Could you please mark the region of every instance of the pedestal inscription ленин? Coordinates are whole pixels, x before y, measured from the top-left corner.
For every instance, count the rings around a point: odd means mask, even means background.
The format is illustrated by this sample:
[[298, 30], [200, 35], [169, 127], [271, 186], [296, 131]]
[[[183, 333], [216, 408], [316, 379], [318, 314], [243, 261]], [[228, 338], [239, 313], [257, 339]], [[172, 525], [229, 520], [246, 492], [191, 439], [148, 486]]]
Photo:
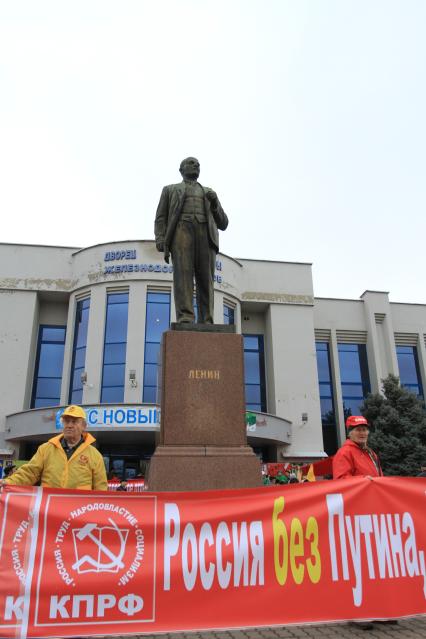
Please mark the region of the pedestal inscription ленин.
[[229, 333], [185, 331], [168, 331], [163, 334], [161, 378], [161, 421], [160, 442], [151, 460], [148, 479], [149, 490], [197, 490], [227, 488], [256, 487], [261, 484], [260, 462], [247, 444], [245, 418], [242, 336]]

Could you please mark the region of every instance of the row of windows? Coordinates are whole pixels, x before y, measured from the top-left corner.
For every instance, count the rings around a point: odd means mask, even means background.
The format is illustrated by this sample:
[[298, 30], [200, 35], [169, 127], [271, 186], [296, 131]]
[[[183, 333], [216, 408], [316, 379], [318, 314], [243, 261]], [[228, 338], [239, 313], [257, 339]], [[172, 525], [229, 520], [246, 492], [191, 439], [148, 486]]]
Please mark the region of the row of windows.
[[[366, 344], [348, 344], [338, 343], [338, 353], [344, 416], [345, 420], [349, 415], [360, 415], [360, 407], [370, 390], [370, 383], [366, 348]], [[334, 454], [338, 447], [336, 419], [331, 370], [329, 344], [325, 342], [317, 342], [316, 345], [323, 437], [325, 451], [330, 455]], [[420, 397], [423, 396], [417, 351], [416, 346], [396, 346], [399, 371], [401, 385], [406, 387]]]
[[[128, 312], [129, 297], [127, 293], [108, 293], [107, 302], [102, 371], [101, 403], [121, 403], [124, 399]], [[40, 326], [31, 408], [59, 405], [66, 328], [62, 326]], [[156, 403], [158, 360], [162, 333], [170, 326], [170, 294], [166, 292], [148, 292], [146, 306], [145, 351], [142, 399], [143, 403]], [[366, 348], [365, 344], [348, 344], [338, 343], [338, 354], [344, 415], [360, 414], [360, 406], [370, 390], [370, 383]], [[266, 392], [264, 342], [263, 335], [244, 335], [245, 392], [247, 409], [266, 413]], [[329, 346], [327, 342], [317, 342], [316, 347], [324, 447], [328, 454], [334, 454], [338, 446], [335, 406], [333, 391]], [[84, 375], [90, 302], [88, 298], [77, 302], [72, 361], [69, 403], [82, 403], [83, 388], [82, 373]], [[423, 396], [416, 346], [396, 346], [401, 384], [419, 396]], [[224, 304], [224, 323], [230, 324], [234, 323], [234, 308]]]
[[[108, 293], [107, 298], [100, 402], [105, 403], [122, 403], [124, 398], [129, 296], [128, 292]], [[31, 407], [36, 408], [59, 405], [60, 397], [66, 328], [62, 326], [40, 326]], [[162, 333], [170, 327], [170, 292], [148, 292], [146, 306], [144, 378], [142, 397], [143, 403], [155, 403], [156, 397], [158, 358]], [[82, 403], [88, 327], [90, 308], [90, 297], [77, 302], [69, 395], [69, 402], [75, 404]], [[235, 324], [234, 308], [225, 303], [223, 309], [225, 324]]]

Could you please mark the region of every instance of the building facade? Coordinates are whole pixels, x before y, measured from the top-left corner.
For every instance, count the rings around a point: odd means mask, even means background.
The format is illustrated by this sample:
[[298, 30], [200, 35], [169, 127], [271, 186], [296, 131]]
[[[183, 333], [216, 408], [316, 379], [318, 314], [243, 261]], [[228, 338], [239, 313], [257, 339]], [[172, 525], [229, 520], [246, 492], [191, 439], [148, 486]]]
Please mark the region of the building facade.
[[[70, 402], [84, 405], [88, 413], [88, 428], [94, 433], [109, 470], [121, 476], [136, 476], [154, 451], [161, 416], [156, 402], [157, 369], [161, 336], [175, 318], [172, 288], [172, 267], [162, 261], [153, 241], [127, 241], [82, 248], [0, 244], [0, 459], [28, 459], [40, 443], [59, 431], [61, 409]], [[367, 291], [357, 300], [314, 298], [311, 264], [237, 259], [219, 253], [215, 272], [215, 323], [232, 323], [244, 337], [245, 381], [248, 441], [264, 461], [311, 461], [333, 453], [345, 438], [344, 415], [357, 413], [366, 393], [380, 391], [381, 380], [390, 373], [400, 376], [401, 382], [421, 397], [426, 380], [426, 305], [389, 303], [388, 293]]]

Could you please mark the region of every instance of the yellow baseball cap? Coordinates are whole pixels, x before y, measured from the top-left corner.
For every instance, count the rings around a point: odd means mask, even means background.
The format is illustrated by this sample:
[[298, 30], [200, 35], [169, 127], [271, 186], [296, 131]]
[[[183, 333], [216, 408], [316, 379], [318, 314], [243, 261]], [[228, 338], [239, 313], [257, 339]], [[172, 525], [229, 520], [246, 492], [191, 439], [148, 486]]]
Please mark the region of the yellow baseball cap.
[[86, 414], [83, 408], [79, 406], [75, 405], [71, 405], [66, 408], [62, 414], [61, 417], [68, 416], [79, 418], [84, 418], [82, 419], [86, 420]]

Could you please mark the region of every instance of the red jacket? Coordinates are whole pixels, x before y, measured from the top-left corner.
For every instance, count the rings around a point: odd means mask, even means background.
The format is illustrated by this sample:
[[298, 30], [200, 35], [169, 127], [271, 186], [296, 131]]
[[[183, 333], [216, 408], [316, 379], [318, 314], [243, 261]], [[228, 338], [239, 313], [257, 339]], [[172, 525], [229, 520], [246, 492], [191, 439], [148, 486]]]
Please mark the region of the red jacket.
[[[339, 450], [338, 450], [333, 459], [333, 479], [355, 476], [370, 476], [375, 477], [383, 475], [378, 456], [370, 449], [364, 449], [348, 438]], [[374, 463], [370, 456], [371, 454], [376, 463]]]

